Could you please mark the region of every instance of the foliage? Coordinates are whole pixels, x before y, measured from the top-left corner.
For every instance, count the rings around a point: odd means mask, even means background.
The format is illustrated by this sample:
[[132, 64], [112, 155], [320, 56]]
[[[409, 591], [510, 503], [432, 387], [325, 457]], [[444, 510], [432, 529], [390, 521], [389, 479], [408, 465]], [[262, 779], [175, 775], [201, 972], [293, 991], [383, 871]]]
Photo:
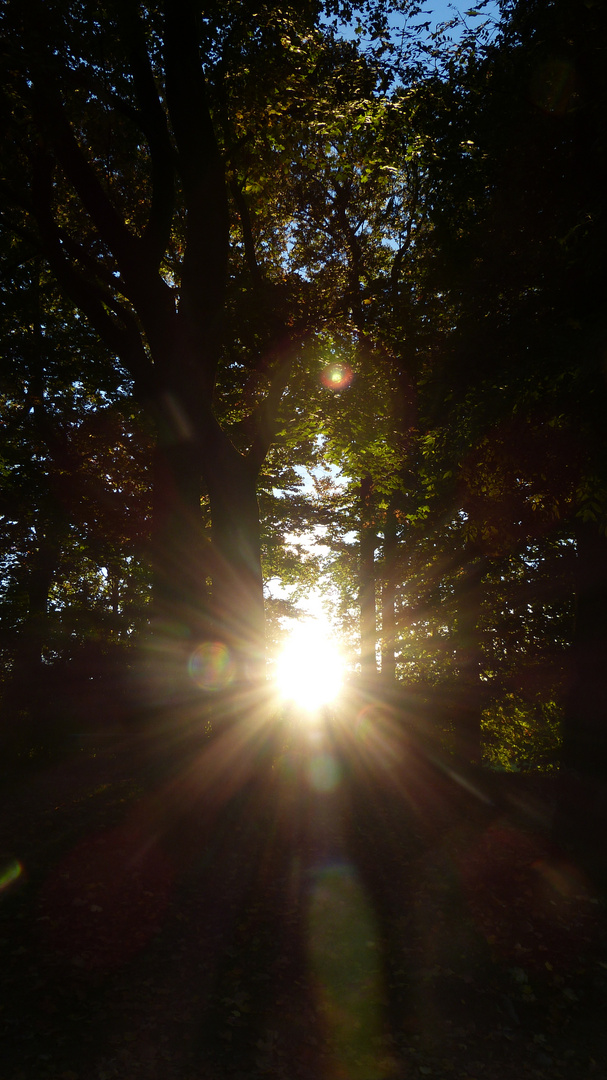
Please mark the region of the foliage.
[[531, 700], [524, 700], [514, 694], [509, 694], [493, 702], [483, 714], [482, 723], [485, 760], [491, 767], [511, 771], [529, 772], [534, 770], [551, 771], [556, 769], [561, 747], [562, 706], [553, 700], [548, 700], [543, 696]]

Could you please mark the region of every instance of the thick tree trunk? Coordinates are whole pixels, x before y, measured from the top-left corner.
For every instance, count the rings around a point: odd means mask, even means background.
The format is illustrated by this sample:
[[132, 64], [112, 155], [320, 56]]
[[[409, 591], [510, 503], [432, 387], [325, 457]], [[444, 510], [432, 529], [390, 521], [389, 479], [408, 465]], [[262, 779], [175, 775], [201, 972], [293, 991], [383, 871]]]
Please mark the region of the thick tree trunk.
[[575, 625], [568, 690], [566, 695], [560, 775], [554, 829], [555, 839], [576, 854], [582, 865], [603, 887], [607, 887], [607, 850], [605, 844], [607, 823], [607, 538], [600, 533], [596, 523], [578, 521], [576, 525], [575, 590]]
[[223, 445], [207, 478], [212, 522], [213, 556], [213, 612], [219, 639], [227, 645], [236, 663], [238, 682], [255, 683], [265, 679], [265, 631], [263, 585], [261, 565], [259, 513], [256, 488], [256, 476], [247, 463], [224, 439]]
[[153, 576], [153, 608], [154, 620], [179, 637], [187, 637], [196, 642], [205, 631], [208, 617], [208, 592], [206, 581], [209, 571], [208, 555], [209, 539], [204, 533], [201, 509], [202, 481], [199, 456], [193, 444], [183, 444], [176, 446], [157, 446], [154, 455], [151, 559]]
[[193, 439], [168, 439], [166, 430], [160, 426], [153, 459], [152, 482], [152, 515], [149, 557], [152, 573], [152, 595], [149, 629], [141, 688], [143, 706], [155, 712], [168, 708], [189, 706], [199, 693], [191, 676], [192, 659], [200, 643], [211, 636], [208, 577], [210, 573], [210, 539], [205, 533], [201, 511], [202, 485], [200, 453]]
[[[221, 647], [225, 651], [224, 668], [229, 685], [251, 683], [265, 676], [264, 590], [261, 575], [259, 524], [255, 473], [216, 425], [211, 433], [206, 429], [203, 439], [184, 436], [172, 443], [164, 440], [157, 450], [153, 481], [153, 517], [151, 554], [153, 571], [152, 648], [154, 656], [153, 697], [159, 705], [187, 703], [198, 694], [200, 681], [215, 684], [213, 677], [200, 675], [200, 647], [206, 643]], [[203, 494], [207, 495], [211, 513], [211, 537], [203, 527], [201, 501]]]

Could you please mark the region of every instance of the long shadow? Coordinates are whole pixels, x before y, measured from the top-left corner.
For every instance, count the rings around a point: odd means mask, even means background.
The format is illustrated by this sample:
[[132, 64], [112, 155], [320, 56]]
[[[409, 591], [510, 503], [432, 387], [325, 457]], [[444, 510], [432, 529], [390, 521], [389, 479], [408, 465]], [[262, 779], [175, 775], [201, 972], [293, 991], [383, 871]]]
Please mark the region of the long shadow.
[[[444, 767], [430, 737], [425, 734], [419, 719], [394, 706], [376, 691], [351, 693], [337, 713], [333, 727], [335, 751], [343, 766], [342, 806], [344, 853], [362, 885], [377, 929], [383, 1034], [391, 1053], [384, 1056], [378, 1076], [389, 1076], [406, 1068], [399, 1058], [399, 1049], [413, 1038], [429, 1049], [441, 1044], [441, 1007], [431, 981], [434, 972], [454, 969], [468, 963], [478, 971], [486, 962], [486, 946], [470, 923], [451, 846], [459, 842], [468, 828], [476, 829], [478, 821], [491, 815], [492, 808], [462, 784]], [[432, 900], [429, 904], [423, 891], [434, 874]]]
[[[334, 743], [343, 771], [342, 811], [344, 855], [357, 877], [368, 903], [375, 928], [374, 946], [376, 950], [379, 977], [377, 984], [384, 1044], [391, 1052], [383, 1057], [377, 1076], [391, 1075], [398, 1066], [398, 1039], [405, 1033], [415, 1034], [419, 1026], [413, 959], [414, 902], [416, 895], [416, 866], [425, 846], [424, 830], [411, 799], [411, 792], [403, 783], [403, 773], [412, 763], [412, 755], [404, 733], [393, 712], [383, 706], [376, 695], [359, 694], [349, 696], [334, 720]], [[419, 782], [420, 762], [415, 763]]]

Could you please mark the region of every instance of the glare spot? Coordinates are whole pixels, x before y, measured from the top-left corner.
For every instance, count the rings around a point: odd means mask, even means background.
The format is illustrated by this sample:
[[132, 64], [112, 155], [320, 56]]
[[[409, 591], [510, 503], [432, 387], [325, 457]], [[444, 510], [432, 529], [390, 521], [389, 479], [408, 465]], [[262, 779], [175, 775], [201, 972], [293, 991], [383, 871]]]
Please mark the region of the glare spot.
[[531, 85], [531, 96], [534, 103], [543, 111], [561, 116], [570, 110], [575, 97], [575, 70], [569, 62], [559, 58], [553, 57], [545, 61], [534, 74]]
[[330, 754], [319, 754], [311, 759], [308, 766], [308, 780], [312, 788], [321, 793], [327, 793], [333, 791], [338, 785], [340, 778], [340, 771], [339, 766], [335, 758]]
[[332, 1061], [327, 1072], [334, 1076], [347, 1077], [351, 1080], [366, 1080], [394, 1075], [391, 1063], [384, 1061], [382, 1051], [382, 1002], [385, 996], [380, 957], [377, 950], [369, 945], [380, 938], [374, 912], [362, 883], [352, 867], [343, 864], [326, 866], [317, 876], [311, 893], [308, 918], [308, 948], [317, 997], [317, 1005], [328, 1031]]
[[13, 860], [0, 869], [0, 893], [6, 889], [15, 881], [20, 877], [23, 872], [23, 865], [17, 860]]
[[346, 389], [351, 383], [353, 375], [352, 369], [348, 365], [340, 363], [332, 363], [324, 368], [320, 376], [322, 385], [326, 388], [338, 391]]
[[277, 663], [277, 681], [279, 690], [284, 698], [305, 709], [313, 710], [331, 701], [337, 696], [342, 684], [342, 661], [336, 646], [323, 631], [321, 624], [314, 622], [300, 623], [290, 637]]
[[356, 740], [365, 746], [370, 743], [373, 737], [374, 728], [373, 719], [373, 712], [369, 706], [359, 712], [356, 718], [353, 729]]
[[208, 692], [214, 692], [225, 689], [233, 682], [235, 675], [235, 663], [226, 645], [220, 642], [205, 642], [196, 649], [191, 655], [188, 666], [189, 674], [199, 688]]

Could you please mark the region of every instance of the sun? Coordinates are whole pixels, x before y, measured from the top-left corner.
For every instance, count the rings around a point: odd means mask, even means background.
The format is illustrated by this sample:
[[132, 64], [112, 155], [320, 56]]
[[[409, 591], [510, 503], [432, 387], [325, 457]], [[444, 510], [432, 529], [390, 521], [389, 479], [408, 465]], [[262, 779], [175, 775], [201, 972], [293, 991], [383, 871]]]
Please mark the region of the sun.
[[312, 711], [333, 700], [341, 688], [343, 676], [343, 663], [336, 645], [325, 628], [317, 621], [309, 621], [297, 625], [277, 661], [276, 677], [279, 691], [284, 698], [292, 701], [301, 708]]

